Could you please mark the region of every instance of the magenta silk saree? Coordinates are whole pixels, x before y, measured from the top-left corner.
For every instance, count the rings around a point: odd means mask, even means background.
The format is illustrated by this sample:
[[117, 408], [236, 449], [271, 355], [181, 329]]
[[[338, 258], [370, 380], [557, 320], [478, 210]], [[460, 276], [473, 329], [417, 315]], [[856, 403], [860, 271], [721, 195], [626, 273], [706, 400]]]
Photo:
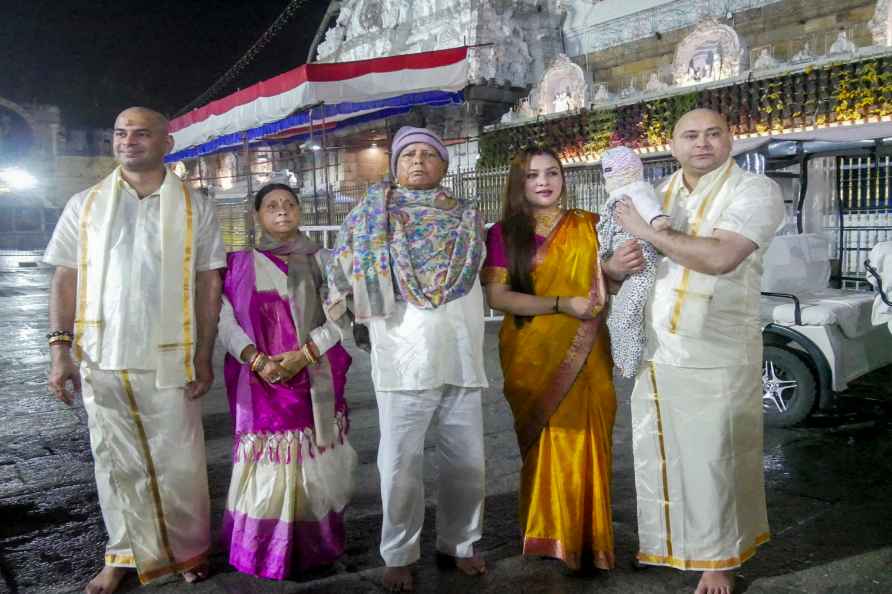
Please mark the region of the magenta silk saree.
[[[306, 368], [286, 383], [271, 385], [263, 381], [245, 365], [230, 355], [226, 357], [224, 375], [234, 427], [233, 471], [220, 538], [229, 552], [229, 561], [238, 571], [272, 579], [282, 579], [298, 571], [330, 563], [343, 553], [345, 541], [343, 512], [350, 495], [357, 456], [347, 441], [349, 423], [344, 388], [351, 357], [338, 342], [324, 354], [321, 364], [330, 366], [334, 394], [334, 444], [319, 445], [315, 437], [310, 375]], [[255, 251], [230, 253], [223, 291], [232, 306], [238, 323], [259, 350], [272, 355], [301, 347], [289, 303], [278, 291], [260, 291], [256, 289]], [[264, 255], [282, 271], [284, 283], [288, 265], [274, 257]]]

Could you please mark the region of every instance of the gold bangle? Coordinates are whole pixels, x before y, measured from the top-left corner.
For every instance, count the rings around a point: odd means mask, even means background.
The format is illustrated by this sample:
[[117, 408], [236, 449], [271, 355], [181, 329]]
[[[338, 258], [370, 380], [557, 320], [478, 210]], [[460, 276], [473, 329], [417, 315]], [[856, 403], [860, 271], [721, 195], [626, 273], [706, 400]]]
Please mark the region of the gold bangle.
[[65, 343], [70, 345], [73, 341], [72, 338], [66, 335], [57, 335], [52, 337], [48, 341], [48, 345], [52, 346], [52, 345], [60, 343]]
[[257, 373], [264, 368], [268, 361], [268, 357], [262, 352], [258, 351], [252, 359], [250, 366], [252, 372]]
[[310, 364], [314, 365], [318, 362], [318, 358], [313, 355], [308, 343], [305, 343], [301, 349], [301, 351]]

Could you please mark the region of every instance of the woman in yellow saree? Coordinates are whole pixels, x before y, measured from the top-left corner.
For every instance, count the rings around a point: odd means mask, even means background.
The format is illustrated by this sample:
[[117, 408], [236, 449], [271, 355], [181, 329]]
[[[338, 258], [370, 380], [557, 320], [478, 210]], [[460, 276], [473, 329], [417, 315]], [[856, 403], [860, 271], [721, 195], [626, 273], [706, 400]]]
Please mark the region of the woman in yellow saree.
[[639, 247], [633, 246], [618, 251], [607, 265], [598, 261], [597, 214], [575, 209], [563, 210], [559, 207], [565, 192], [563, 168], [554, 153], [545, 149], [520, 152], [512, 161], [501, 221], [490, 229], [487, 242], [488, 254], [482, 273], [490, 306], [506, 313], [500, 332], [500, 355], [504, 378], [504, 393], [512, 409], [519, 446], [523, 458], [520, 511], [524, 555], [541, 555], [560, 559], [573, 571], [589, 565], [606, 570], [614, 566], [613, 533], [610, 499], [612, 435], [616, 407], [609, 342], [605, 323], [607, 296], [604, 267], [617, 279], [643, 265]]

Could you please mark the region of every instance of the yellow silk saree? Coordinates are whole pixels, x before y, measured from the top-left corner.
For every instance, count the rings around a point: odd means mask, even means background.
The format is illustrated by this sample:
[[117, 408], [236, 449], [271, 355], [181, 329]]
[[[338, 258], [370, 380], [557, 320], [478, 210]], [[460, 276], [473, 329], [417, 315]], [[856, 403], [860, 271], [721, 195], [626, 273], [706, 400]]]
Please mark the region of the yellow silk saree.
[[[523, 457], [520, 512], [525, 555], [540, 555], [559, 558], [575, 570], [590, 556], [593, 566], [606, 570], [614, 565], [612, 519], [610, 505], [610, 481], [612, 454], [612, 432], [616, 408], [609, 343], [605, 323], [605, 286], [598, 259], [598, 246], [595, 228], [597, 215], [573, 209], [566, 213], [548, 238], [541, 243], [534, 258], [533, 279], [536, 296], [589, 296], [596, 318], [585, 322], [564, 314], [539, 315], [518, 329], [513, 316], [507, 314], [500, 330], [500, 355], [504, 378], [504, 392], [513, 413], [520, 450]], [[490, 231], [487, 264], [483, 271], [483, 281], [507, 283], [507, 264], [499, 224]]]

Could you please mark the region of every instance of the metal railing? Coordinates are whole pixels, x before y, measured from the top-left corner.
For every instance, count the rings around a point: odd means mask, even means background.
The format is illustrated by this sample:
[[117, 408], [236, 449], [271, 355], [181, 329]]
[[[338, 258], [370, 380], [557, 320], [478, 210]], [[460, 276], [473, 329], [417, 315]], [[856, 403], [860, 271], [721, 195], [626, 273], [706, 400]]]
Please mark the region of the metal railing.
[[[501, 214], [503, 194], [508, 178], [508, 167], [485, 170], [459, 171], [446, 176], [442, 184], [454, 193], [457, 198], [475, 200], [485, 223], [490, 224], [498, 221]], [[304, 229], [323, 230], [340, 225], [350, 211], [367, 193], [370, 184], [360, 182], [347, 185], [341, 184], [335, 189], [312, 196], [301, 196], [301, 217]], [[587, 165], [565, 169], [565, 178], [567, 197], [563, 206], [567, 208], [578, 208], [595, 212], [601, 211], [607, 199], [607, 195], [600, 166]], [[228, 251], [243, 250], [253, 245], [253, 201], [246, 198], [216, 198], [218, 220], [223, 230], [224, 242]], [[648, 163], [645, 167], [645, 177], [648, 181], [655, 182], [678, 169], [675, 160], [667, 159]]]
[[835, 204], [829, 205], [824, 214], [824, 229], [833, 239], [833, 248], [839, 260], [839, 278], [843, 288], [871, 289], [866, 277], [867, 272], [864, 264], [871, 249], [878, 242], [892, 240], [892, 163], [889, 156], [867, 156], [839, 157], [830, 166], [835, 166], [836, 190]]

